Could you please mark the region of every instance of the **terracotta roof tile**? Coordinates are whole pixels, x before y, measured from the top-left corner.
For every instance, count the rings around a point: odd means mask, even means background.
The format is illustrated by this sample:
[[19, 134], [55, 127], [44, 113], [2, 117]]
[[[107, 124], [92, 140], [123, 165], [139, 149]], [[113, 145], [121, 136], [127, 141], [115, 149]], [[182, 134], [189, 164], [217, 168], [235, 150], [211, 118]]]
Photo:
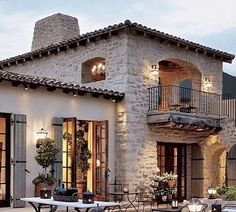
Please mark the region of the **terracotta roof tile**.
[[28, 75], [24, 75], [10, 72], [6, 71], [0, 70], [0, 82], [3, 81], [8, 81], [12, 82], [15, 86], [22, 84], [31, 88], [35, 88], [40, 87], [40, 86], [45, 87], [49, 90], [61, 89], [66, 93], [71, 93], [75, 92], [79, 95], [90, 94], [94, 97], [96, 93], [96, 97], [101, 96], [106, 99], [112, 99], [116, 101], [121, 101], [124, 97], [124, 93], [121, 93], [116, 91], [104, 89], [100, 89], [89, 87], [82, 86], [82, 87], [77, 84], [71, 83], [64, 83], [60, 81], [54, 79], [43, 77], [37, 77]]
[[[67, 47], [70, 48], [74, 48], [76, 46], [81, 42], [85, 42], [86, 43], [90, 38], [92, 43], [93, 42], [92, 38], [98, 37], [110, 33], [109, 36], [113, 35], [112, 33], [119, 31], [123, 29], [132, 29], [140, 32], [147, 33], [148, 35], [156, 37], [174, 43], [178, 46], [178, 44], [188, 47], [189, 50], [197, 50], [203, 53], [207, 56], [213, 56], [218, 59], [222, 60], [222, 61], [231, 63], [235, 56], [226, 52], [221, 51], [208, 47], [174, 36], [167, 33], [161, 32], [155, 29], [152, 29], [137, 23], [131, 23], [128, 19], [124, 23], [114, 24], [116, 25], [106, 27], [102, 29], [96, 30], [92, 32], [89, 32], [78, 37], [61, 42], [58, 44], [53, 44], [45, 48], [43, 48], [30, 52], [0, 61], [0, 69], [2, 69], [6, 66], [14, 65], [40, 57], [49, 55], [50, 53], [54, 53], [58, 51], [58, 49], [61, 51], [65, 51]], [[64, 50], [63, 47], [66, 47]]]

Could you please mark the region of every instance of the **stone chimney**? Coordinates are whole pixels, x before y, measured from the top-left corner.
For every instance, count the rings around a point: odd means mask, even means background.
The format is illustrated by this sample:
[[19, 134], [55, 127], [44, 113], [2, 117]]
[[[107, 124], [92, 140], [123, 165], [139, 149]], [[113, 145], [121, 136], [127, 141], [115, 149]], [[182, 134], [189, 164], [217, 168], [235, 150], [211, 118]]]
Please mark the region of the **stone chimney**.
[[52, 44], [56, 44], [62, 41], [77, 37], [80, 35], [78, 22], [77, 18], [66, 15], [60, 13], [56, 13], [58, 14], [55, 14], [40, 20], [36, 22], [34, 30], [33, 40], [31, 48], [32, 51], [45, 47], [46, 47]]

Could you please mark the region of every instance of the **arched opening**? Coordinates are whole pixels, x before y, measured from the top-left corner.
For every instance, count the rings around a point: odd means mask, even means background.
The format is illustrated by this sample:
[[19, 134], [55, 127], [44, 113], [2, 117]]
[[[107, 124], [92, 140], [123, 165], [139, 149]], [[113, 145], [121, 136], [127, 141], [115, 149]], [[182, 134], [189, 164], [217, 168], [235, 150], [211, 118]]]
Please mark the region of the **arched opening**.
[[198, 68], [192, 64], [187, 62], [176, 59], [171, 58], [159, 61], [159, 85], [157, 90], [154, 94], [158, 93], [158, 98], [153, 98], [157, 102], [154, 102], [159, 111], [164, 111], [181, 109], [180, 112], [185, 112], [189, 113], [201, 107], [199, 101], [203, 95], [200, 93], [201, 87], [201, 74]]
[[197, 90], [201, 90], [201, 74], [198, 68], [192, 64], [182, 60], [171, 58], [170, 58], [163, 60], [159, 61], [159, 76], [160, 84], [163, 85], [172, 85], [181, 86], [182, 82], [187, 80], [192, 82], [191, 89]]
[[104, 80], [106, 79], [106, 63], [105, 58], [97, 57], [92, 59], [91, 59], [87, 61], [82, 64], [82, 71], [81, 82], [84, 83], [94, 82]]
[[219, 136], [215, 135], [211, 135], [205, 140], [204, 155], [204, 168], [203, 166], [204, 174], [204, 179], [205, 185], [204, 192], [206, 197], [208, 195], [207, 190], [207, 188], [211, 186], [216, 187], [220, 187], [226, 184], [226, 175], [227, 165], [226, 167], [227, 161], [227, 151], [224, 141], [223, 143]]

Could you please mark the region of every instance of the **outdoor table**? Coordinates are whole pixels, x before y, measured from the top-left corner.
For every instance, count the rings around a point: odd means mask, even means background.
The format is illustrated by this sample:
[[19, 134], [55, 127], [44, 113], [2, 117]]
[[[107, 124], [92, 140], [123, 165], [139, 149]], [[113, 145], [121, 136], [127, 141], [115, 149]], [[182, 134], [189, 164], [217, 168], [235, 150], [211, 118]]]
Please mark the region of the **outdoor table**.
[[[139, 210], [135, 207], [134, 203], [137, 197], [138, 192], [110, 192], [109, 195], [116, 197], [118, 197], [116, 196], [120, 197], [120, 196], [122, 197], [120, 201], [119, 202], [121, 203], [123, 199], [124, 201], [124, 196], [128, 197], [127, 198], [128, 203], [127, 204], [123, 204], [123, 206], [125, 209], [125, 211], [129, 210], [127, 209], [131, 207], [136, 211], [137, 211]], [[130, 196], [134, 196], [131, 200]], [[116, 199], [118, 198], [114, 198]]]
[[40, 212], [42, 204], [43, 205], [49, 205], [50, 207], [50, 212], [53, 212], [57, 210], [58, 206], [61, 206], [66, 208], [66, 210], [67, 212], [69, 208], [74, 208], [74, 210], [80, 212], [81, 209], [85, 209], [86, 212], [90, 210], [88, 209], [95, 208], [98, 206], [105, 209], [114, 208], [122, 209], [121, 208], [119, 203], [112, 202], [94, 201], [94, 203], [92, 204], [83, 204], [81, 199], [80, 198], [78, 202], [72, 202], [56, 201], [51, 198], [52, 199], [43, 199], [39, 197], [31, 197], [29, 198], [20, 198], [20, 200], [27, 202], [34, 208], [36, 212]]

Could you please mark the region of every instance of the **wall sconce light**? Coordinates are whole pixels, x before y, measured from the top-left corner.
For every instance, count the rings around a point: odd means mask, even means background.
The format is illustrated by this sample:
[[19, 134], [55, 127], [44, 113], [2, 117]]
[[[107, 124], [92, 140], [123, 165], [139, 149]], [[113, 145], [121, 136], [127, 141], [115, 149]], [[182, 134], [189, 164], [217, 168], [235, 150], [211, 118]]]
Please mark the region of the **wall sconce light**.
[[47, 131], [42, 128], [40, 130], [36, 132], [37, 136], [37, 140], [40, 139], [42, 139], [46, 138], [46, 137], [48, 133]]
[[73, 91], [73, 96], [76, 97], [77, 95], [75, 91]]
[[40, 130], [36, 132], [37, 139], [36, 144], [36, 148], [39, 148], [40, 146], [40, 142], [41, 144], [40, 139], [45, 139], [48, 133], [47, 131], [42, 128]]
[[27, 92], [28, 88], [27, 85], [24, 84], [24, 88]]
[[159, 70], [157, 65], [153, 64], [152, 66], [151, 64], [151, 71], [154, 76], [160, 75], [159, 74]]
[[206, 78], [205, 79], [205, 83], [207, 87], [212, 87], [212, 83], [209, 77], [208, 77]]

